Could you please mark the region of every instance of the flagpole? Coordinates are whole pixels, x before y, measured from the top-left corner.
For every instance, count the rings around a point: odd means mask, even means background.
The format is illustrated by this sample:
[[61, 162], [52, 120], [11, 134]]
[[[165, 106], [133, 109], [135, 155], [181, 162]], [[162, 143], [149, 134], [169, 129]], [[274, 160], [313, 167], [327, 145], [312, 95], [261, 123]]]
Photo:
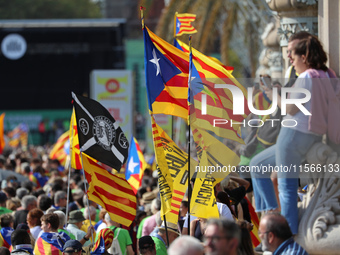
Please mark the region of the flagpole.
[[[82, 153], [82, 149], [80, 149], [80, 153], [82, 166], [84, 181], [84, 186], [85, 192], [87, 199], [88, 214], [90, 215], [90, 211], [89, 200], [87, 192], [86, 181], [88, 180], [86, 179], [84, 167]], [[92, 240], [92, 244], [94, 244], [93, 230], [92, 232], [91, 230]], [[91, 218], [90, 216], [89, 219], [90, 225], [92, 225]]]
[[[173, 141], [175, 140], [174, 137], [174, 117], [175, 116], [171, 115], [171, 137]], [[174, 16], [174, 44], [175, 46], [176, 34], [176, 19], [178, 12], [176, 12]]]
[[174, 18], [174, 37], [176, 40], [176, 22], [177, 24], [176, 20], [178, 12], [176, 12]]
[[191, 141], [190, 128], [190, 106], [191, 94], [190, 96], [191, 90], [190, 92], [191, 86], [191, 73], [192, 67], [191, 69], [192, 61], [192, 50], [191, 41], [192, 37], [193, 36], [189, 35], [189, 60], [189, 68], [188, 87], [188, 99], [189, 97], [188, 108], [188, 173], [189, 177], [188, 182], [188, 234], [190, 237], [190, 206], [192, 191], [191, 185], [191, 181], [190, 176], [191, 176], [190, 165], [190, 145]]
[[[68, 168], [69, 172], [68, 173], [68, 184], [67, 197], [66, 214], [66, 219], [68, 216], [69, 208], [69, 204], [70, 186], [70, 177], [71, 169], [72, 151], [73, 140], [74, 128], [74, 116], [72, 111], [71, 118], [71, 128], [72, 132], [70, 138], [70, 151], [69, 149], [70, 158]], [[66, 226], [66, 221], [65, 224]], [[74, 109], [73, 110], [74, 112]]]

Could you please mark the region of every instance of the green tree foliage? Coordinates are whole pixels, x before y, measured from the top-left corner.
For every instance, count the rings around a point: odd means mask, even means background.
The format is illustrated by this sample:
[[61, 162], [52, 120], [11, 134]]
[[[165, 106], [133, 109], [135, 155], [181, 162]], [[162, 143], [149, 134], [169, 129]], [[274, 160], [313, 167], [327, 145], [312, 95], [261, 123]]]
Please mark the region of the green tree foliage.
[[100, 7], [95, 3], [90, 0], [0, 0], [0, 19], [65, 19], [88, 18], [101, 18], [102, 16], [100, 11]]

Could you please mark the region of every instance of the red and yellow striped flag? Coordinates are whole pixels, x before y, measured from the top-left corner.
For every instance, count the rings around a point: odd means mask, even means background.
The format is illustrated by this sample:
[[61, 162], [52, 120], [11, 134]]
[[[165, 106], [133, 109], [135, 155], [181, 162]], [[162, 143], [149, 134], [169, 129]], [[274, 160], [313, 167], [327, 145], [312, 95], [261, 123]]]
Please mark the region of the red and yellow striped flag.
[[89, 158], [83, 153], [83, 159], [84, 169], [89, 186], [88, 193], [89, 199], [104, 207], [110, 215], [110, 218], [116, 222], [128, 227], [135, 218], [136, 212], [136, 198], [131, 186], [126, 180], [117, 176], [112, 174]]
[[63, 253], [58, 248], [53, 245], [49, 243], [44, 240], [42, 239], [44, 238], [39, 237], [36, 242], [34, 249], [34, 254], [37, 255], [62, 255]]
[[[250, 112], [248, 108], [247, 99], [247, 91], [233, 76], [229, 70], [219, 64], [215, 61], [196, 50], [197, 49], [192, 48], [192, 68], [191, 70], [192, 76], [190, 92], [190, 100], [191, 104], [190, 109], [190, 123], [194, 123], [201, 128], [214, 132], [216, 135], [243, 143], [240, 133], [240, 124]], [[226, 88], [221, 88], [220, 84], [232, 86], [241, 91], [243, 102], [243, 104], [238, 107], [243, 107], [244, 111], [244, 115], [233, 115], [233, 102], [234, 100], [232, 92]], [[206, 96], [206, 112], [203, 111], [203, 95]], [[181, 47], [186, 47], [184, 43], [179, 40], [177, 41]], [[223, 124], [218, 123], [214, 122], [216, 119], [223, 120]], [[232, 119], [233, 124], [230, 123]]]
[[65, 145], [69, 139], [69, 133], [68, 131], [64, 133], [58, 138], [58, 139], [56, 143], [52, 149], [49, 155], [50, 158], [59, 160], [60, 164], [64, 166], [67, 158], [67, 154], [64, 149]]
[[180, 36], [184, 34], [192, 34], [197, 33], [197, 31], [191, 24], [191, 22], [195, 21], [196, 17], [196, 15], [194, 14], [184, 13], [180, 14], [176, 13], [175, 16], [175, 25], [176, 23], [175, 32], [175, 36]]
[[260, 244], [261, 240], [258, 233], [259, 227], [259, 219], [257, 213], [256, 213], [254, 208], [250, 202], [247, 198], [246, 196], [245, 198], [247, 202], [250, 215], [251, 219], [251, 223], [253, 224], [253, 228], [251, 232], [250, 233], [253, 245], [253, 247], [257, 247]]
[[75, 116], [75, 112], [73, 108], [71, 119], [70, 122], [69, 136], [70, 140], [70, 155], [71, 167], [78, 170], [82, 169], [82, 167], [80, 155], [80, 151], [78, 133], [77, 124]]
[[4, 131], [4, 121], [5, 113], [2, 113], [0, 116], [0, 153], [1, 155], [5, 146]]
[[254, 101], [255, 107], [257, 110], [267, 110], [269, 108], [270, 104], [265, 98], [263, 92], [261, 92], [257, 93], [254, 97]]

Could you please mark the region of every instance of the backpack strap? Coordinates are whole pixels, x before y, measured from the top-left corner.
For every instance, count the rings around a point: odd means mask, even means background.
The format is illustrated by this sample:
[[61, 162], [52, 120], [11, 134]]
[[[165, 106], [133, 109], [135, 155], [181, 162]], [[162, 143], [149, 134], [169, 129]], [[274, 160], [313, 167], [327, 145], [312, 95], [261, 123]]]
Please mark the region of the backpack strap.
[[[117, 239], [120, 232], [121, 228], [119, 228], [117, 234], [114, 238], [115, 239]], [[115, 231], [118, 227], [115, 227], [113, 230], [114, 233]]]

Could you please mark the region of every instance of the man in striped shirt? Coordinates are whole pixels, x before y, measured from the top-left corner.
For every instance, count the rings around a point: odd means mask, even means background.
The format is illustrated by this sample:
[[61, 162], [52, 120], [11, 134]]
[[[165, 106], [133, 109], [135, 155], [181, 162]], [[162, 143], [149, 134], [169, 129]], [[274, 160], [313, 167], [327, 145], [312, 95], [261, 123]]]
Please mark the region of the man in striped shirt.
[[260, 222], [258, 234], [261, 239], [262, 243], [262, 251], [269, 251], [273, 253], [273, 255], [309, 255], [299, 244], [294, 241], [292, 233], [287, 221], [284, 216], [278, 213], [268, 213], [263, 216]]

